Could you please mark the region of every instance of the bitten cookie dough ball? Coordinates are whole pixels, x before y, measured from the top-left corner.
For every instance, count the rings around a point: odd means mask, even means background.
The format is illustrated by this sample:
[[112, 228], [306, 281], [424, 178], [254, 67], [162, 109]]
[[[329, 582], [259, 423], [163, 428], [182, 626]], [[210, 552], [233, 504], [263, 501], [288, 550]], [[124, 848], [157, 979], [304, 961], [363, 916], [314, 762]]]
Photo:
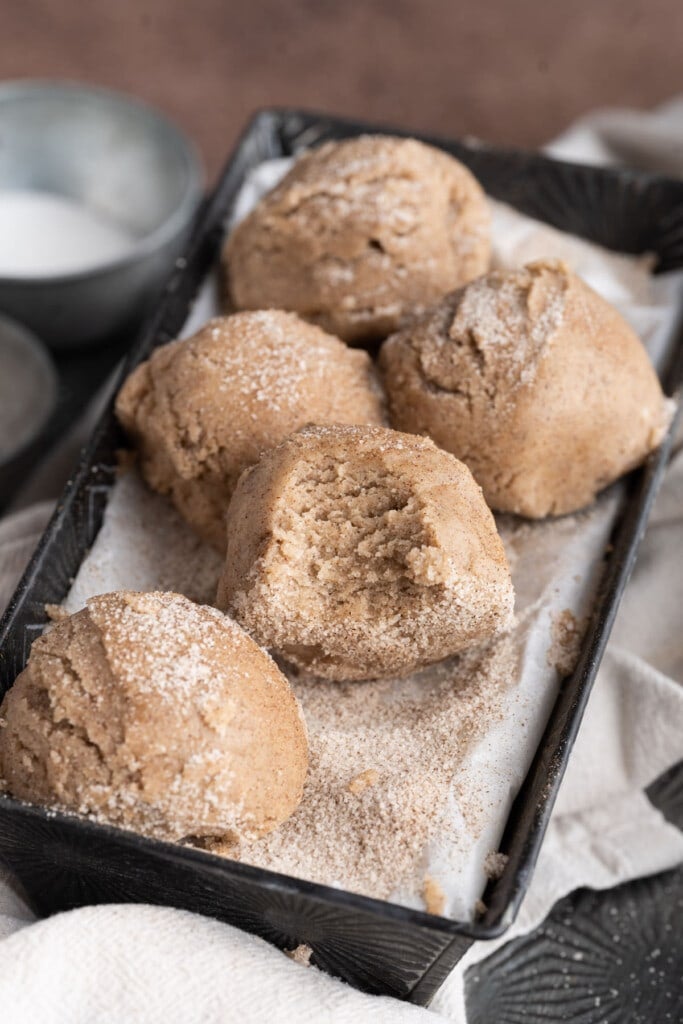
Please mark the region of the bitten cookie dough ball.
[[468, 468], [428, 440], [379, 428], [345, 427], [305, 428], [268, 453], [241, 478], [229, 510], [227, 564], [219, 585], [218, 604], [231, 611], [256, 639], [308, 673], [331, 679], [360, 679], [396, 675], [443, 658], [486, 639], [510, 622], [514, 593], [505, 554], [491, 514]]
[[413, 140], [379, 136], [363, 136], [346, 141], [329, 143], [300, 157], [289, 173], [232, 232], [225, 247], [226, 292], [236, 308], [255, 308], [265, 305], [294, 310], [350, 342], [377, 339], [396, 329], [405, 314], [415, 312], [488, 269], [490, 253], [490, 216], [484, 193], [475, 178], [461, 163], [440, 150]]
[[214, 609], [196, 605], [178, 594], [117, 592], [92, 598], [83, 610], [61, 621], [33, 644], [28, 664], [7, 694], [0, 710], [0, 773], [14, 797], [96, 816], [110, 823], [169, 839], [218, 836], [233, 840], [259, 836], [274, 829], [294, 811], [301, 799], [308, 759], [305, 725], [290, 686], [272, 660], [238, 625]]
[[307, 423], [384, 423], [384, 416], [380, 392], [369, 357], [292, 314], [280, 311], [258, 311], [215, 319], [192, 337], [159, 348], [127, 379], [115, 403], [118, 417], [138, 448], [142, 473], [151, 488], [170, 496], [179, 511], [201, 536], [222, 551], [225, 547], [225, 514], [233, 490], [242, 471], [257, 460], [261, 452], [279, 443], [284, 437]]
[[412, 325], [387, 340], [381, 350], [380, 363], [389, 400], [391, 423], [397, 428], [430, 436], [437, 444], [468, 464], [492, 508], [535, 518], [572, 512], [588, 505], [602, 488], [641, 462], [661, 440], [670, 417], [669, 407], [642, 343], [618, 312], [559, 261], [540, 261], [515, 271], [490, 273], [453, 293]]

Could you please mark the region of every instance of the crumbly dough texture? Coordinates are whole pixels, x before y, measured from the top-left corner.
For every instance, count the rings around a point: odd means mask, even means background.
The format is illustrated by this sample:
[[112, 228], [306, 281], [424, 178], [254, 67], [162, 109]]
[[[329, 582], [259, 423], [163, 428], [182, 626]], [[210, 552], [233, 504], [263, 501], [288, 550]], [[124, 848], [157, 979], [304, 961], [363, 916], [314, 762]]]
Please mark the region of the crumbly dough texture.
[[212, 320], [193, 337], [160, 347], [128, 377], [115, 403], [118, 417], [138, 448], [142, 473], [151, 488], [170, 496], [178, 510], [201, 536], [220, 550], [225, 550], [225, 511], [241, 472], [290, 433], [309, 422], [384, 423], [381, 395], [369, 356], [290, 313], [272, 310], [242, 313]]
[[617, 311], [559, 261], [538, 261], [514, 271], [489, 273], [456, 291], [415, 322], [385, 341], [380, 354], [380, 365], [388, 397], [391, 423], [398, 429], [427, 435], [470, 467], [491, 508], [535, 518], [577, 511], [591, 502], [599, 490], [635, 466], [661, 441], [671, 414], [643, 344]]
[[225, 290], [235, 308], [257, 308], [265, 305], [294, 310], [350, 342], [381, 338], [397, 328], [405, 315], [419, 311], [448, 292], [489, 269], [490, 256], [490, 216], [484, 193], [475, 178], [461, 163], [440, 150], [411, 139], [363, 135], [347, 141], [328, 143], [301, 156], [287, 175], [232, 232], [224, 248]]
[[362, 679], [402, 674], [482, 641], [509, 624], [514, 599], [510, 573], [493, 518], [468, 468], [427, 440], [382, 428], [330, 426], [305, 428], [268, 453], [241, 478], [229, 509], [227, 561], [216, 597], [258, 641], [307, 673], [330, 679]]
[[14, 797], [92, 815], [104, 821], [168, 839], [194, 837], [253, 838], [273, 830], [295, 810], [301, 798], [308, 764], [307, 736], [299, 708], [290, 686], [271, 658], [235, 623], [213, 608], [196, 605], [178, 594], [118, 592], [91, 598], [83, 610], [59, 622], [33, 644], [28, 664], [6, 696], [0, 709], [0, 773]]

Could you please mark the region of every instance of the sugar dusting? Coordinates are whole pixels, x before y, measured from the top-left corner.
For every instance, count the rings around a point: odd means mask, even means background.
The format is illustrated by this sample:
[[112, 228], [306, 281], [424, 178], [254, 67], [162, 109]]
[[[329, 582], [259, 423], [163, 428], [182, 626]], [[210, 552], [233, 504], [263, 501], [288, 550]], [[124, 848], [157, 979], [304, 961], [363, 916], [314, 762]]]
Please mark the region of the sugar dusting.
[[[260, 310], [236, 314], [229, 320], [218, 317], [207, 324], [201, 335], [217, 342], [226, 341], [216, 352], [221, 352], [219, 361], [197, 339], [189, 344], [197, 361], [206, 363], [216, 376], [218, 390], [228, 393], [231, 401], [239, 397], [243, 409], [250, 410], [252, 431], [264, 416], [283, 413], [296, 414], [312, 397], [330, 405], [329, 415], [345, 416], [343, 410], [335, 405], [336, 393], [329, 390], [330, 377], [343, 368], [348, 378], [344, 380], [344, 394], [349, 391], [361, 405], [361, 416], [367, 413], [370, 423], [375, 420], [370, 398], [365, 396], [366, 389], [379, 399], [380, 390], [370, 363], [363, 353], [350, 351], [336, 339], [314, 326], [302, 323], [296, 315], [279, 310]], [[235, 426], [244, 433], [248, 427], [238, 422]]]
[[[149, 693], [180, 706], [190, 701], [194, 707], [208, 705], [224, 690], [224, 683], [217, 673], [215, 652], [231, 643], [238, 647], [243, 638], [242, 632], [234, 621], [213, 608], [179, 601], [172, 592], [131, 594], [121, 601], [107, 600], [105, 613], [98, 623], [102, 645], [116, 661], [118, 679], [137, 693]], [[89, 604], [91, 619], [95, 614], [95, 601]], [[119, 643], [123, 636], [125, 644]]]

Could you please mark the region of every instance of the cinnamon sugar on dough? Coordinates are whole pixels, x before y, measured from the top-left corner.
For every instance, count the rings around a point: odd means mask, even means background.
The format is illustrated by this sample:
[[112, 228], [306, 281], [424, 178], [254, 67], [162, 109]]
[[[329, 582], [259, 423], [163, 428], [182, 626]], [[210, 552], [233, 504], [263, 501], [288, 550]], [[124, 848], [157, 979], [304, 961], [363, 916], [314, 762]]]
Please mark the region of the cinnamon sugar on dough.
[[538, 261], [519, 270], [491, 272], [450, 295], [421, 318], [386, 341], [379, 356], [393, 424], [397, 429], [426, 434], [469, 466], [493, 509], [535, 518], [563, 514], [587, 506], [602, 488], [641, 462], [661, 440], [672, 414], [643, 344], [619, 313], [559, 261]]
[[178, 594], [118, 592], [91, 598], [83, 610], [58, 622], [33, 644], [28, 664], [7, 694], [0, 710], [5, 723], [0, 732], [0, 773], [14, 797], [95, 816], [104, 821], [169, 839], [221, 835], [234, 842], [239, 837], [262, 835], [280, 824], [299, 805], [307, 767], [306, 731], [295, 696], [272, 660], [233, 622], [214, 609], [194, 604]]
[[514, 594], [504, 549], [491, 514], [468, 468], [427, 440], [379, 427], [306, 427], [269, 452], [240, 479], [228, 512], [228, 553], [217, 599], [260, 643], [303, 671], [332, 680], [353, 680], [402, 674], [478, 643], [510, 624]]
[[273, 309], [213, 319], [194, 336], [160, 347], [128, 377], [116, 400], [117, 415], [138, 449], [142, 474], [151, 488], [170, 496], [177, 509], [197, 532], [221, 551], [225, 549], [225, 514], [233, 490], [242, 471], [257, 461], [260, 454], [306, 423], [384, 423], [382, 399], [368, 354], [348, 347], [339, 340], [293, 314]]
[[440, 150], [414, 140], [380, 136], [363, 136], [339, 142], [332, 142], [303, 154], [285, 177], [230, 234], [223, 255], [227, 293], [236, 309], [250, 309], [268, 306], [294, 310], [348, 341], [384, 337], [398, 326], [405, 314], [414, 315], [449, 291], [488, 270], [490, 254], [490, 216], [485, 194], [466, 166]]

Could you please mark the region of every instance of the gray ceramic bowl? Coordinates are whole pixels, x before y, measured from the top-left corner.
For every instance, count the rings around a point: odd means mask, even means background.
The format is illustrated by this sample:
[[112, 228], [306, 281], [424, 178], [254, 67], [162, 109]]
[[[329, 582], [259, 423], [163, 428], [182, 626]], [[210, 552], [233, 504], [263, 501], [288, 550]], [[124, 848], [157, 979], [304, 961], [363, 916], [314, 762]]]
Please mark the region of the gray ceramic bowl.
[[0, 470], [33, 441], [44, 426], [55, 406], [57, 397], [57, 375], [47, 352], [38, 339], [20, 325], [4, 316], [0, 316]]
[[165, 117], [132, 98], [98, 88], [68, 83], [24, 81], [0, 84], [0, 190], [39, 190], [72, 199], [131, 234], [131, 245], [118, 259], [70, 272], [24, 276], [5, 273], [0, 277], [0, 311], [24, 323], [48, 344], [62, 348], [97, 343], [135, 323], [160, 286], [187, 239], [202, 190], [203, 174], [196, 152], [187, 138]]

